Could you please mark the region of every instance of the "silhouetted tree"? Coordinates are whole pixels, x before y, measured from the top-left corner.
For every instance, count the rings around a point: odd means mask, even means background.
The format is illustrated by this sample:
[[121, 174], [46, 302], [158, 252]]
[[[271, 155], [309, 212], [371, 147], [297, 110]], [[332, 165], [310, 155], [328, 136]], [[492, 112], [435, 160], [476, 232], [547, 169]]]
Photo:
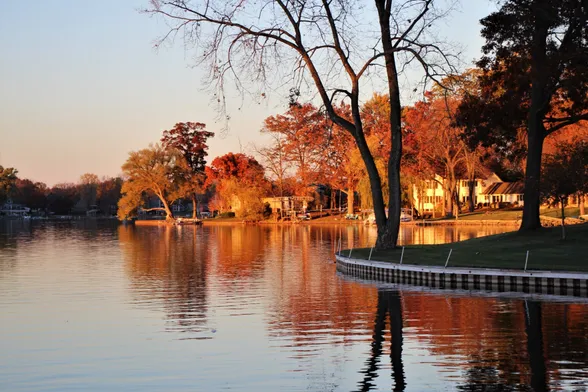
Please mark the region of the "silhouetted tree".
[[558, 152], [552, 155], [547, 155], [543, 165], [543, 179], [541, 185], [541, 195], [543, 200], [555, 206], [560, 203], [561, 209], [562, 239], [565, 239], [565, 206], [569, 197], [574, 194], [579, 193], [582, 195], [588, 191], [588, 141], [581, 140], [568, 144], [561, 144], [557, 146]]
[[0, 205], [4, 204], [8, 197], [11, 191], [14, 186], [17, 179], [17, 170], [13, 168], [5, 168], [0, 165]]
[[484, 55], [477, 65], [484, 71], [480, 79], [480, 95], [466, 95], [462, 107], [463, 111], [459, 121], [478, 139], [488, 144], [497, 143], [508, 149], [522, 128], [526, 130], [527, 148], [523, 216], [520, 230], [532, 230], [541, 227], [539, 216], [541, 165], [543, 143], [546, 136], [578, 121], [588, 119], [588, 8], [585, 0], [509, 0], [503, 2], [500, 9], [480, 21], [483, 25], [482, 34], [486, 41], [483, 49]]

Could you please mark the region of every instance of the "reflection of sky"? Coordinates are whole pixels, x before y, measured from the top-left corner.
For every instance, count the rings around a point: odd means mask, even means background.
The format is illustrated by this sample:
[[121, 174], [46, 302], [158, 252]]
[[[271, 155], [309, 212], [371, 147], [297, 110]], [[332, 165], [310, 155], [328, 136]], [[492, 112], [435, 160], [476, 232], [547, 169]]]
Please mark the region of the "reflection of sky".
[[[165, 31], [165, 23], [136, 12], [148, 5], [149, 0], [114, 0], [92, 1], [64, 0], [0, 1], [0, 48], [3, 60], [0, 65], [0, 165], [17, 167], [22, 176], [51, 184], [64, 181], [76, 181], [84, 172], [93, 172], [101, 176], [118, 174], [128, 152], [142, 148], [159, 139], [163, 130], [180, 121], [198, 121], [206, 123], [210, 131], [219, 132], [219, 124], [209, 98], [201, 83], [203, 71], [192, 68], [192, 54], [184, 51], [179, 40], [171, 47], [163, 47], [158, 53], [152, 49], [153, 41]], [[248, 150], [247, 143], [260, 141], [259, 131], [264, 118], [284, 110], [287, 93], [279, 91], [260, 104], [247, 99], [242, 110], [236, 110], [241, 101], [229, 92], [229, 107], [232, 118], [231, 132], [225, 139], [215, 138], [210, 141], [210, 156], [214, 157], [230, 151]], [[464, 2], [462, 9], [440, 25], [440, 35], [466, 46], [462, 60], [466, 64], [478, 56], [481, 43], [477, 21], [492, 8], [491, 2], [482, 0]], [[366, 90], [382, 88], [377, 80], [375, 84], [366, 86]]]
[[[6, 249], [0, 245], [0, 263], [11, 266], [1, 270], [0, 289], [0, 379], [5, 390], [106, 390], [221, 390], [355, 390], [370, 354], [377, 300], [377, 288], [337, 278], [330, 251], [340, 228], [297, 226], [243, 226], [162, 228], [88, 227], [80, 230], [66, 225], [56, 230], [51, 224], [14, 237], [15, 243]], [[437, 294], [413, 292], [402, 294], [403, 322], [403, 361], [408, 391], [453, 389], [463, 384], [467, 369], [476, 365], [476, 354], [492, 367], [498, 360], [518, 366], [523, 382], [528, 372], [521, 301], [445, 296]], [[584, 349], [586, 332], [585, 305], [548, 304], [543, 307], [543, 333], [551, 378], [583, 380], [587, 377], [586, 360], [574, 352]], [[390, 330], [385, 328], [383, 350], [374, 384], [382, 389], [391, 389]], [[372, 228], [359, 227], [350, 231], [358, 244], [370, 238]], [[197, 324], [182, 325], [196, 313], [200, 317]], [[487, 357], [479, 348], [496, 350]], [[205, 271], [203, 279], [196, 274]]]

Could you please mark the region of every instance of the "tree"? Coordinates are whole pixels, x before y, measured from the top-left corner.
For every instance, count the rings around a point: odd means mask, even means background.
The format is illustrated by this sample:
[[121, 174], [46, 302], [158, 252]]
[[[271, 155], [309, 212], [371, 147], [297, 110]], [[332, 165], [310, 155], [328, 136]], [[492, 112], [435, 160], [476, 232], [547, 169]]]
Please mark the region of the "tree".
[[285, 195], [286, 187], [286, 177], [287, 179], [289, 165], [286, 161], [286, 156], [283, 137], [279, 132], [271, 134], [272, 139], [269, 146], [263, 147], [254, 147], [255, 151], [262, 159], [265, 167], [270, 173], [271, 177], [277, 181], [278, 194], [281, 198]]
[[147, 208], [143, 211], [165, 211], [167, 221], [173, 221], [174, 217], [170, 207], [172, 203], [184, 195], [184, 181], [186, 174], [190, 169], [180, 151], [172, 148], [166, 149], [157, 144], [143, 150], [130, 152], [129, 157], [122, 167], [125, 178], [121, 191], [122, 196], [118, 204], [119, 208], [118, 215], [121, 220], [131, 217], [143, 201], [142, 194], [149, 193], [155, 195], [164, 207]]
[[[344, 129], [337, 125], [330, 122], [327, 128], [327, 133], [326, 140], [322, 148], [322, 156], [319, 162], [319, 177], [320, 181], [330, 185], [332, 189], [337, 189], [347, 195], [347, 214], [354, 215], [355, 196], [361, 178], [367, 174], [357, 147], [351, 135]], [[346, 108], [340, 108], [342, 114]], [[368, 188], [368, 198], [369, 196], [369, 186]]]
[[207, 181], [209, 185], [215, 184], [216, 190], [222, 201], [216, 201], [216, 205], [230, 207], [234, 210], [237, 216], [244, 219], [252, 220], [256, 220], [260, 219], [263, 207], [261, 199], [265, 191], [266, 182], [264, 173], [265, 169], [259, 164], [255, 158], [241, 153], [228, 153], [224, 155], [216, 158], [205, 169], [207, 176]]
[[14, 186], [17, 179], [17, 175], [18, 171], [13, 168], [5, 168], [0, 165], [0, 205], [5, 203], [11, 191]]
[[187, 122], [185, 123], [176, 123], [172, 129], [164, 131], [161, 141], [164, 148], [174, 148], [181, 152], [190, 170], [186, 172], [185, 185], [184, 189], [186, 193], [192, 200], [192, 217], [194, 220], [197, 216], [197, 207], [198, 201], [197, 194], [202, 194], [204, 191], [204, 185], [206, 180], [205, 169], [208, 146], [206, 143], [208, 138], [214, 136], [214, 133], [205, 130], [206, 125], [202, 123]]
[[[402, 150], [400, 89], [398, 79], [398, 67], [408, 65], [414, 60], [423, 67], [427, 78], [434, 78], [444, 71], [449, 62], [440, 45], [431, 35], [431, 26], [439, 16], [432, 4], [432, 0], [416, 0], [393, 6], [393, 0], [374, 0], [375, 8], [356, 7], [346, 0], [330, 1], [307, 0], [303, 1], [263, 0], [256, 3], [229, 3], [219, 0], [196, 2], [185, 0], [164, 1], [151, 0], [152, 7], [146, 12], [164, 17], [172, 26], [159, 44], [179, 32], [183, 33], [186, 45], [199, 51], [196, 56], [199, 64], [207, 64], [213, 84], [217, 89], [217, 100], [225, 107], [224, 89], [226, 78], [232, 78], [240, 92], [247, 90], [248, 80], [263, 88], [255, 96], [265, 96], [265, 87], [275, 80], [292, 82], [297, 88], [309, 77], [330, 119], [350, 133], [358, 146], [369, 176], [378, 233], [376, 243], [378, 249], [395, 247], [398, 239], [401, 200], [400, 167]], [[385, 70], [388, 97], [391, 147], [387, 167], [389, 213], [386, 217], [381, 177], [377, 169], [373, 154], [369, 150], [361, 116], [361, 82], [367, 77], [373, 76], [380, 70]], [[340, 96], [351, 106], [352, 118], [348, 120], [338, 112], [335, 102]], [[367, 16], [378, 20], [378, 25], [362, 23]]]
[[424, 159], [432, 172], [442, 172], [445, 179], [441, 184], [444, 188], [445, 198], [445, 211], [447, 216], [452, 216], [459, 211], [458, 188], [458, 176], [460, 168], [464, 161], [466, 146], [460, 137], [462, 129], [455, 127], [452, 123], [451, 113], [457, 106], [457, 102], [454, 98], [440, 97], [431, 92], [427, 96], [427, 100], [417, 102], [414, 107], [406, 109], [406, 126], [415, 137], [419, 150], [423, 153], [418, 159]]
[[481, 95], [468, 95], [464, 100], [462, 120], [469, 130], [487, 143], [497, 142], [506, 146], [516, 138], [518, 131], [522, 128], [526, 130], [527, 152], [525, 175], [524, 208], [520, 231], [533, 230], [541, 227], [539, 216], [541, 165], [542, 149], [546, 136], [579, 121], [588, 119], [588, 8], [585, 0], [506, 0], [499, 10], [481, 20], [483, 26], [482, 35], [486, 41], [483, 50], [484, 55], [477, 65], [484, 71], [480, 79]]
[[97, 198], [98, 188], [100, 183], [100, 179], [96, 174], [90, 173], [84, 173], [80, 178], [79, 182], [80, 192], [80, 196], [86, 210], [90, 210], [90, 206], [97, 205]]
[[64, 215], [70, 214], [73, 207], [80, 199], [80, 194], [77, 185], [72, 183], [60, 183], [52, 187], [47, 197], [47, 208], [55, 214]]
[[284, 115], [271, 116], [265, 119], [262, 133], [270, 133], [276, 141], [279, 134], [279, 141], [282, 147], [284, 162], [293, 164], [296, 168], [296, 175], [299, 181], [298, 193], [302, 196], [306, 196], [310, 191], [310, 185], [315, 181], [320, 163], [322, 159], [325, 146], [325, 138], [327, 131], [327, 122], [324, 114], [311, 104], [292, 104]]
[[97, 191], [97, 204], [102, 214], [111, 215], [116, 212], [118, 202], [121, 197], [121, 192], [123, 181], [121, 177], [113, 177], [109, 178], [103, 178], [101, 182], [99, 183]]
[[588, 190], [588, 142], [583, 139], [572, 144], [561, 144], [557, 146], [558, 152], [552, 155], [547, 156], [543, 165], [543, 180], [541, 184], [541, 195], [544, 200], [554, 206], [560, 203], [561, 209], [562, 239], [565, 239], [565, 205], [569, 197], [573, 194], [578, 193], [585, 194]]
[[12, 198], [17, 202], [35, 210], [47, 208], [47, 196], [48, 190], [46, 184], [25, 179], [17, 179], [12, 194], [13, 194]]

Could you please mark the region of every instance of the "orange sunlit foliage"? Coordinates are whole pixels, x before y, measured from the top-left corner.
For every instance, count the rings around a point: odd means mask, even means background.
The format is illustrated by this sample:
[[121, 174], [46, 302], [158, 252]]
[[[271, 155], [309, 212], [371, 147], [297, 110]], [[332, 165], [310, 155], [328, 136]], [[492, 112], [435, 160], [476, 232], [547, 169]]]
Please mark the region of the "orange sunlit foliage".
[[215, 185], [216, 197], [217, 200], [213, 199], [213, 205], [219, 208], [221, 212], [225, 209], [230, 209], [234, 211], [238, 217], [246, 219], [260, 219], [260, 215], [263, 209], [263, 205], [261, 199], [267, 191], [268, 185], [265, 178], [264, 169], [253, 157], [240, 153], [228, 153], [220, 157], [215, 158], [210, 165], [205, 168], [208, 186]]
[[569, 125], [554, 133], [549, 135], [544, 142], [543, 154], [547, 155], [558, 153], [557, 144], [567, 144], [574, 143], [579, 140], [588, 140], [588, 121], [583, 121], [570, 125]]
[[294, 169], [297, 180], [295, 193], [301, 197], [311, 193], [310, 184], [317, 180], [321, 161], [325, 158], [323, 154], [327, 143], [327, 132], [328, 122], [325, 114], [311, 104], [292, 104], [286, 113], [268, 117], [264, 122], [262, 133], [268, 133], [281, 136], [274, 140], [280, 140], [283, 148], [284, 160]]
[[[434, 172], [440, 174], [447, 180], [442, 184], [447, 195], [452, 195], [452, 199], [455, 199], [457, 182], [464, 157], [464, 152], [467, 147], [461, 137], [462, 129], [452, 125], [452, 117], [460, 102], [455, 98], [451, 97], [437, 96], [432, 93], [427, 93], [426, 100], [417, 102], [414, 106], [405, 110], [405, 125], [407, 132], [411, 134], [410, 141], [414, 143], [410, 150], [417, 153], [407, 160], [417, 167], [412, 171], [417, 174], [420, 170], [431, 179]], [[445, 207], [447, 214], [452, 215], [455, 207], [455, 200], [448, 200]]]

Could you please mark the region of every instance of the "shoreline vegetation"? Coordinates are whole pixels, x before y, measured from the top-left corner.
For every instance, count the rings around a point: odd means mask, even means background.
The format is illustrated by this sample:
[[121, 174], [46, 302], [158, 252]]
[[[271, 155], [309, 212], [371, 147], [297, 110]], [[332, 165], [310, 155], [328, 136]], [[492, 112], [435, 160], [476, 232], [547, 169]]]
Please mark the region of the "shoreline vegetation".
[[[501, 225], [516, 228], [521, 224], [522, 210], [517, 209], [509, 210], [486, 210], [460, 214], [458, 217], [444, 217], [424, 219], [418, 219], [400, 223], [404, 225], [449, 225], [462, 226], [485, 225]], [[237, 217], [220, 217], [201, 219], [203, 225], [226, 224], [273, 224], [282, 225], [301, 224], [305, 225], [312, 224], [361, 225], [366, 224], [363, 218], [357, 219], [345, 219], [345, 211], [340, 214], [316, 217], [308, 220], [281, 220], [269, 219], [257, 221], [247, 221]], [[542, 208], [541, 213], [541, 220], [544, 227], [561, 226], [561, 210], [557, 208]], [[580, 224], [585, 222], [585, 218], [579, 217], [579, 207], [567, 207], [565, 211], [565, 221], [566, 225]], [[142, 225], [165, 224], [174, 224], [174, 222], [168, 222], [164, 219], [140, 219], [133, 221], [137, 224]]]
[[370, 248], [342, 249], [340, 255], [354, 259], [399, 263], [402, 257], [402, 264], [436, 266], [444, 267], [450, 254], [447, 267], [495, 268], [497, 269], [524, 270], [527, 251], [529, 251], [527, 270], [538, 270], [580, 272], [588, 272], [588, 264], [585, 259], [588, 252], [588, 223], [568, 226], [566, 239], [561, 241], [560, 227], [543, 228], [531, 233], [511, 232], [481, 237], [452, 243], [429, 245], [408, 245], [401, 247], [391, 250], [378, 251]]

